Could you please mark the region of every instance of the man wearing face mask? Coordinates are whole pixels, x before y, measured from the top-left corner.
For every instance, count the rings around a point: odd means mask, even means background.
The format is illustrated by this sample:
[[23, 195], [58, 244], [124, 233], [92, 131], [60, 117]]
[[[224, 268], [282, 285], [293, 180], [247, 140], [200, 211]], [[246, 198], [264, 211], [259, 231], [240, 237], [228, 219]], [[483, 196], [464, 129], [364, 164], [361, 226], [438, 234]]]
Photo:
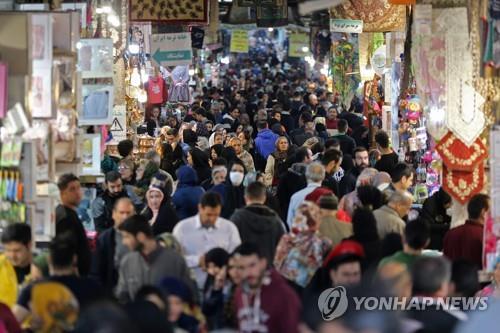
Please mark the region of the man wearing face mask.
[[153, 285], [160, 281], [166, 277], [175, 277], [180, 279], [192, 287], [193, 284], [190, 278], [189, 270], [184, 259], [173, 249], [160, 246], [154, 237], [152, 229], [145, 217], [139, 215], [135, 215], [126, 219], [117, 229], [121, 232], [123, 244], [131, 251], [123, 257], [119, 270], [119, 278], [116, 290], [116, 295], [119, 300], [124, 303], [133, 299], [140, 288], [145, 285]]
[[243, 182], [245, 174], [245, 167], [242, 161], [237, 160], [232, 163], [230, 169], [229, 178], [226, 182], [225, 187], [224, 204], [222, 210], [221, 216], [227, 219], [233, 214], [236, 209], [241, 208], [245, 206], [244, 193], [244, 189]]
[[188, 266], [194, 271], [198, 288], [202, 289], [206, 279], [206, 274], [203, 270], [205, 267], [204, 258], [204, 254], [214, 248], [220, 247], [230, 253], [242, 242], [237, 228], [232, 222], [220, 217], [222, 207], [221, 198], [218, 193], [208, 192], [203, 195], [198, 206], [198, 214], [192, 217], [179, 222], [175, 227], [173, 231], [174, 236], [182, 246]]

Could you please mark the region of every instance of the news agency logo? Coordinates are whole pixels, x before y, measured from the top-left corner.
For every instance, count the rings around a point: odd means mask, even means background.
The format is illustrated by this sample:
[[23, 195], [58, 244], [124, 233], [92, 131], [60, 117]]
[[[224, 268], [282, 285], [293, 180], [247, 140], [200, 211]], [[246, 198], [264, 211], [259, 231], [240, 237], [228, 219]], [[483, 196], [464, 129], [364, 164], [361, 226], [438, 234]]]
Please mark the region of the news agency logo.
[[[483, 311], [488, 309], [488, 297], [450, 297], [442, 298], [420, 297], [352, 297], [354, 304], [353, 310], [358, 311], [371, 311], [375, 310], [384, 311], [424, 311], [428, 309], [448, 311]], [[328, 288], [321, 293], [318, 299], [318, 306], [324, 321], [331, 321], [344, 315], [349, 305], [349, 300], [346, 289], [342, 286], [332, 288]]]
[[343, 315], [346, 311], [348, 306], [348, 301], [346, 289], [341, 286], [333, 288], [329, 288], [323, 291], [320, 295], [318, 301], [318, 306], [322, 316], [323, 320], [328, 321], [338, 318]]

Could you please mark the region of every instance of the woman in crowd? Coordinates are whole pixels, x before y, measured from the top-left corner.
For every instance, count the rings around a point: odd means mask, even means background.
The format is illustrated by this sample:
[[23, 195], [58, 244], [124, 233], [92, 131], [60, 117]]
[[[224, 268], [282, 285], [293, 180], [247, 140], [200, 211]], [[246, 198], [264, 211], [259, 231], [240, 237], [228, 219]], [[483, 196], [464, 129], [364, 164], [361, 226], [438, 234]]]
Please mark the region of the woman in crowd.
[[281, 274], [292, 283], [296, 290], [300, 291], [307, 286], [319, 267], [320, 268], [325, 256], [331, 248], [331, 241], [325, 237], [319, 236], [318, 232], [321, 221], [319, 207], [315, 204], [311, 202], [305, 201], [298, 209], [294, 223], [292, 227], [292, 232], [283, 236], [278, 244], [274, 261], [274, 265]]
[[196, 215], [198, 210], [198, 204], [201, 197], [205, 191], [202, 187], [198, 185], [198, 178], [195, 170], [189, 166], [181, 166], [177, 173], [178, 182], [177, 188], [173, 196], [172, 201], [175, 207], [178, 216], [180, 220]]
[[287, 160], [289, 156], [289, 144], [288, 139], [284, 136], [282, 136], [277, 139], [275, 144], [276, 148], [275, 152], [269, 155], [267, 161], [265, 169], [265, 182], [266, 186], [272, 186], [276, 187], [278, 185], [279, 177], [281, 174], [287, 171]]
[[253, 158], [251, 154], [247, 151], [243, 149], [242, 143], [240, 139], [236, 136], [234, 137], [233, 137], [229, 140], [228, 145], [233, 148], [236, 154], [237, 158], [239, 158], [244, 164], [245, 168], [247, 172], [251, 172], [255, 171], [255, 168]]
[[211, 169], [209, 161], [209, 157], [207, 153], [197, 148], [193, 148], [188, 152], [187, 159], [188, 164], [196, 171], [199, 183], [211, 178]]
[[353, 236], [348, 239], [356, 241], [362, 245], [366, 255], [362, 265], [364, 270], [371, 269], [376, 269], [376, 266], [381, 259], [382, 249], [382, 243], [377, 232], [376, 221], [371, 209], [365, 207], [365, 208], [356, 208], [352, 216]]
[[136, 183], [135, 167], [135, 163], [130, 159], [124, 159], [119, 162], [118, 166], [118, 170], [121, 176], [124, 185], [130, 185], [134, 186]]
[[146, 199], [147, 205], [142, 214], [147, 218], [151, 225], [155, 236], [167, 232], [171, 232], [179, 220], [177, 217], [175, 209], [172, 204], [171, 198], [165, 194], [163, 188], [158, 184], [151, 184], [146, 194]]
[[156, 137], [157, 131], [160, 130], [161, 126], [160, 121], [160, 108], [156, 106], [153, 106], [147, 113], [146, 120], [147, 128], [147, 132], [149, 136]]
[[211, 146], [210, 151], [210, 159], [213, 164], [213, 161], [219, 158], [223, 157], [225, 148], [224, 145], [220, 144], [216, 144], [216, 145]]
[[221, 216], [225, 218], [229, 218], [237, 208], [241, 208], [245, 205], [244, 196], [244, 189], [243, 182], [245, 175], [246, 171], [243, 162], [239, 160], [234, 160], [229, 170], [229, 176], [224, 186], [224, 195], [223, 200], [224, 204], [222, 210]]

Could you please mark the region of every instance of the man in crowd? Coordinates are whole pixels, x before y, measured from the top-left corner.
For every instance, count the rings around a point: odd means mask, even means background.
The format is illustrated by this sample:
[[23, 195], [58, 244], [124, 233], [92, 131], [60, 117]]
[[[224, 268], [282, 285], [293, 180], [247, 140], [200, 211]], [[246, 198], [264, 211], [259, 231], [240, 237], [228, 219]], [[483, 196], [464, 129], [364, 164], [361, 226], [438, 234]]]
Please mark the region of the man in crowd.
[[19, 292], [30, 272], [31, 264], [33, 259], [32, 250], [32, 238], [31, 229], [28, 224], [19, 223], [15, 223], [7, 226], [2, 232], [1, 240], [4, 252], [0, 256], [0, 302], [12, 307], [15, 303]]
[[[69, 289], [78, 302], [79, 307], [83, 310], [89, 305], [106, 297], [106, 293], [98, 283], [92, 279], [78, 276], [77, 270], [75, 266], [76, 260], [76, 248], [73, 241], [72, 235], [69, 233], [58, 234], [50, 243], [48, 260], [50, 275], [48, 279], [41, 282], [53, 282], [61, 284]], [[33, 291], [38, 282], [34, 282], [23, 289], [13, 309], [14, 314], [19, 322], [23, 322], [34, 310], [33, 297]]]
[[390, 146], [390, 142], [388, 134], [384, 131], [380, 129], [375, 136], [375, 140], [377, 145], [377, 147], [381, 154], [381, 158], [377, 162], [375, 165], [376, 169], [381, 172], [386, 172], [390, 174], [398, 162], [399, 157]]
[[322, 164], [325, 168], [325, 179], [323, 182], [322, 186], [329, 188], [337, 197], [343, 195], [340, 191], [341, 185], [340, 185], [344, 178], [343, 169], [341, 172], [342, 156], [342, 152], [338, 150], [334, 149], [328, 149], [323, 155], [321, 159]]
[[230, 219], [235, 224], [239, 231], [242, 242], [249, 242], [262, 244], [262, 251], [268, 262], [273, 262], [276, 249], [279, 241], [284, 233], [284, 225], [278, 214], [265, 205], [266, 199], [267, 198], [265, 185], [259, 182], [255, 182], [248, 185], [245, 190], [245, 200], [246, 206], [235, 211]]
[[297, 333], [299, 324], [301, 307], [300, 301], [298, 297], [282, 276], [273, 269], [268, 269], [268, 262], [262, 251], [257, 245], [250, 243], [244, 243], [235, 250], [239, 255], [239, 264], [242, 270], [243, 278], [243, 283], [236, 291], [234, 302], [236, 308], [239, 332], [249, 333], [256, 332], [278, 332]]
[[390, 185], [386, 191], [390, 194], [391, 191], [397, 191], [395, 190], [403, 191], [407, 191], [413, 185], [414, 175], [414, 171], [411, 167], [404, 163], [399, 163], [394, 166], [391, 173], [390, 173], [392, 181], [391, 185]]
[[255, 142], [256, 152], [264, 161], [267, 160], [268, 156], [274, 152], [276, 148], [275, 144], [279, 136], [273, 132], [269, 129], [267, 121], [257, 121], [257, 127], [258, 133]]
[[344, 240], [335, 247], [332, 250], [328, 255], [325, 260], [324, 266], [328, 273], [330, 286], [325, 286], [325, 288], [340, 286], [354, 286], [360, 283], [362, 277], [361, 262], [365, 255], [363, 248], [358, 242], [350, 240]]
[[457, 310], [445, 309], [437, 302], [448, 296], [449, 292], [451, 277], [451, 264], [445, 257], [440, 257], [422, 256], [414, 262], [412, 270], [413, 290], [413, 297], [419, 297], [419, 304], [426, 304], [420, 308], [414, 307], [407, 312], [409, 317], [423, 324], [423, 330], [430, 333], [453, 332], [455, 327], [462, 321], [468, 318], [463, 312]]
[[414, 220], [407, 223], [404, 230], [403, 245], [403, 250], [381, 260], [379, 267], [381, 267], [389, 263], [396, 262], [405, 265], [410, 272], [413, 264], [421, 255], [423, 250], [428, 246], [430, 241], [429, 228], [424, 220]]
[[356, 143], [353, 138], [347, 135], [348, 128], [348, 124], [346, 120], [342, 119], [341, 118], [338, 122], [338, 134], [334, 137], [339, 141], [341, 149], [341, 150], [344, 155], [349, 155], [353, 154], [354, 150], [356, 147]]
[[312, 154], [311, 150], [305, 147], [300, 147], [290, 159], [291, 167], [282, 175], [280, 177], [277, 189], [277, 195], [280, 205], [280, 217], [286, 221], [290, 200], [293, 194], [307, 186], [307, 181], [305, 175], [307, 165], [312, 162]]
[[383, 239], [388, 233], [397, 233], [403, 236], [405, 227], [405, 223], [403, 218], [407, 216], [411, 208], [413, 201], [413, 196], [408, 191], [399, 191], [399, 190], [392, 193], [387, 204], [378, 209], [373, 212], [377, 222], [377, 228], [380, 239]]
[[134, 144], [132, 140], [127, 139], [119, 142], [117, 148], [119, 153], [122, 158], [123, 159], [132, 158], [133, 151], [134, 147]]
[[345, 180], [344, 180], [340, 189], [341, 193], [340, 197], [355, 190], [356, 186], [357, 180], [362, 171], [370, 166], [369, 161], [369, 155], [368, 150], [364, 147], [358, 147], [354, 149], [354, 167], [344, 176]]
[[222, 207], [221, 198], [218, 193], [206, 192], [202, 197], [198, 206], [198, 214], [194, 216], [181, 221], [177, 224], [173, 230], [173, 234], [182, 246], [188, 267], [194, 270], [197, 284], [201, 290], [205, 282], [206, 275], [203, 270], [205, 267], [204, 258], [204, 254], [213, 248], [220, 247], [231, 253], [241, 242], [240, 236], [238, 230], [234, 224], [230, 221], [220, 217]]
[[353, 232], [352, 228], [352, 224], [342, 221], [338, 221], [337, 216], [338, 200], [336, 196], [332, 195], [324, 195], [319, 198], [318, 202], [317, 202], [320, 208], [321, 218], [321, 222], [319, 230], [320, 235], [329, 238], [332, 242], [332, 247], [334, 247], [338, 244], [344, 239], [352, 236]]
[[118, 229], [125, 220], [135, 214], [135, 209], [133, 203], [129, 198], [124, 197], [117, 200], [114, 204], [112, 215], [112, 219], [114, 223], [113, 227], [107, 229], [99, 235], [96, 246], [96, 250], [93, 258], [91, 276], [99, 280], [103, 286], [112, 291], [118, 282], [118, 270], [121, 260], [128, 251], [127, 247], [122, 243], [122, 236]]
[[308, 165], [306, 172], [307, 186], [303, 189], [293, 194], [291, 198], [287, 216], [287, 224], [290, 229], [292, 227], [295, 216], [296, 210], [304, 201], [306, 196], [315, 190], [316, 188], [321, 187], [323, 181], [325, 177], [325, 168], [319, 162], [315, 162]]
[[134, 215], [125, 220], [118, 228], [122, 235], [123, 244], [131, 251], [124, 256], [120, 264], [119, 271], [119, 278], [116, 290], [116, 295], [120, 301], [125, 302], [134, 299], [137, 292], [142, 286], [154, 284], [158, 283], [163, 277], [175, 277], [180, 279], [190, 286], [192, 285], [189, 270], [184, 259], [174, 249], [161, 247], [154, 237], [152, 229], [145, 217], [138, 215]]
[[116, 171], [110, 171], [105, 176], [105, 181], [106, 187], [105, 191], [96, 198], [92, 203], [92, 212], [95, 228], [98, 233], [101, 233], [113, 226], [112, 211], [116, 201], [121, 198], [128, 197], [126, 190], [124, 188], [120, 173]]
[[76, 246], [77, 264], [80, 276], [85, 276], [90, 272], [91, 258], [91, 254], [89, 245], [84, 227], [78, 216], [76, 211], [82, 199], [82, 193], [79, 178], [72, 174], [64, 174], [59, 178], [58, 187], [60, 192], [61, 204], [56, 209], [56, 235], [68, 232], [71, 233]]
[[445, 256], [454, 261], [460, 259], [465, 259], [478, 267], [482, 267], [483, 235], [483, 231], [485, 222], [488, 217], [491, 205], [489, 196], [484, 194], [478, 194], [471, 198], [467, 206], [468, 216], [469, 217], [465, 224], [451, 229], [446, 233], [443, 244], [443, 251]]

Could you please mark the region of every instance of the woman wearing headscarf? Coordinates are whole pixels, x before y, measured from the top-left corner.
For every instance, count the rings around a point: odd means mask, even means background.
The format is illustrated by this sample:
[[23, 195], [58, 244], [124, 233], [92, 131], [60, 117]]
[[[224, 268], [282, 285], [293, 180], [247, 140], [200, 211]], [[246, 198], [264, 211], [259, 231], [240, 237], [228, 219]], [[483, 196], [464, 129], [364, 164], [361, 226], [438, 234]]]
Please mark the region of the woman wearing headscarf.
[[[151, 225], [155, 236], [167, 232], [171, 232], [179, 220], [178, 218], [170, 197], [166, 193], [161, 185], [163, 180], [155, 178], [146, 193], [146, 199], [147, 205], [142, 213], [142, 215], [146, 217]], [[159, 175], [155, 176], [159, 178]]]
[[181, 166], [177, 172], [177, 176], [179, 181], [175, 192], [172, 199], [174, 205], [179, 219], [184, 219], [196, 215], [198, 211], [198, 204], [201, 197], [205, 191], [202, 187], [198, 185], [198, 178], [195, 170], [189, 166]]
[[244, 195], [244, 189], [243, 182], [245, 175], [246, 171], [243, 162], [239, 160], [234, 160], [229, 170], [229, 176], [224, 186], [224, 195], [223, 202], [224, 202], [221, 215], [224, 218], [228, 219], [233, 213], [236, 209], [245, 206]]
[[247, 172], [251, 172], [255, 171], [255, 168], [253, 158], [251, 154], [247, 151], [243, 149], [242, 143], [240, 139], [236, 136], [231, 138], [228, 142], [229, 146], [233, 148], [235, 152], [237, 157], [243, 162], [247, 171]]
[[276, 141], [276, 150], [271, 154], [268, 157], [265, 169], [265, 173], [264, 177], [266, 186], [272, 186], [276, 187], [278, 185], [279, 177], [281, 174], [287, 171], [287, 161], [289, 150], [289, 144], [288, 139], [284, 136], [280, 136]]
[[278, 244], [274, 261], [274, 266], [281, 274], [285, 278], [292, 283], [296, 290], [300, 291], [307, 286], [317, 270], [322, 264], [325, 256], [331, 248], [331, 241], [327, 238], [319, 235], [319, 229], [321, 221], [319, 208], [316, 204], [306, 201], [299, 207], [290, 233], [283, 236]]
[[198, 184], [206, 180], [211, 178], [211, 169], [209, 161], [209, 157], [207, 153], [197, 148], [192, 148], [188, 153], [187, 160], [189, 165], [196, 171], [198, 179]]
[[370, 208], [357, 208], [354, 212], [352, 218], [353, 236], [348, 239], [353, 240], [362, 245], [366, 256], [362, 264], [363, 270], [372, 269], [376, 269], [376, 267], [381, 258], [382, 252], [382, 242], [378, 234], [376, 224], [376, 220]]

